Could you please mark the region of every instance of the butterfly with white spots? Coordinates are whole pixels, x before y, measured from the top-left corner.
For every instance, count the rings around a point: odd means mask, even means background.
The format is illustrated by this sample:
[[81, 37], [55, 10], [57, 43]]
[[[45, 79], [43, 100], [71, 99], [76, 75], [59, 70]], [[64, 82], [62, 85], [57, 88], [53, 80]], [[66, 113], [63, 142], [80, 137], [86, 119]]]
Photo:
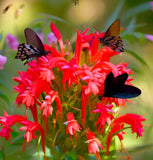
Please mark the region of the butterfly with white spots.
[[34, 57], [39, 57], [47, 55], [50, 51], [45, 51], [43, 44], [38, 36], [32, 29], [28, 28], [26, 28], [24, 32], [25, 32], [25, 35], [27, 44], [23, 43], [19, 44], [18, 49], [17, 55], [14, 57], [17, 59], [21, 59], [21, 61], [24, 61], [25, 59], [25, 61], [24, 65], [25, 64], [29, 63], [33, 58], [34, 60]]

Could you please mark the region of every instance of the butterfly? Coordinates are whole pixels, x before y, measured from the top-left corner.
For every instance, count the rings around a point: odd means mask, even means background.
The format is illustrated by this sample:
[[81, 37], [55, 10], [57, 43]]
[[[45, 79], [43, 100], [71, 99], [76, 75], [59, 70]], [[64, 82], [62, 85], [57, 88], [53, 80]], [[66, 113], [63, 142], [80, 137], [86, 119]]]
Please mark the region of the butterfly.
[[14, 57], [17, 59], [21, 59], [21, 61], [22, 61], [26, 60], [25, 61], [24, 65], [25, 64], [29, 63], [33, 58], [34, 60], [34, 57], [39, 57], [44, 56], [51, 51], [45, 51], [43, 44], [38, 36], [32, 29], [28, 28], [27, 27], [24, 31], [26, 39], [27, 44], [23, 43], [19, 44], [18, 49], [17, 55]]
[[6, 6], [3, 11], [4, 14], [8, 11], [13, 4], [10, 4]]
[[107, 76], [104, 83], [104, 92], [103, 96], [100, 96], [98, 97], [100, 101], [102, 98], [103, 97], [111, 97], [124, 99], [137, 97], [138, 96], [141, 94], [141, 90], [138, 88], [130, 85], [126, 85], [125, 83], [128, 77], [128, 74], [126, 73], [124, 73], [116, 77], [115, 78], [112, 72], [110, 72]]
[[109, 47], [117, 52], [124, 52], [124, 49], [122, 39], [121, 39], [119, 34], [120, 32], [120, 20], [118, 19], [114, 21], [110, 26], [105, 33], [104, 37], [103, 38], [99, 38], [100, 42], [105, 46]]

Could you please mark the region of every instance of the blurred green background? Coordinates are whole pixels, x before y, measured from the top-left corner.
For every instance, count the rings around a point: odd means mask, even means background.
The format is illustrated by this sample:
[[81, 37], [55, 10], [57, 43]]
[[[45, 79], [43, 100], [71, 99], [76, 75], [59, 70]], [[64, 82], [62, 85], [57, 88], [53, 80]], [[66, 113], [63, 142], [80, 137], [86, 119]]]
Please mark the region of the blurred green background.
[[[10, 33], [18, 37], [19, 42], [25, 42], [23, 31], [27, 27], [33, 28], [37, 31], [44, 33], [45, 42], [47, 42], [46, 37], [50, 32], [50, 22], [53, 21], [61, 33], [64, 41], [69, 39], [72, 43], [76, 37], [76, 27], [80, 32], [89, 27], [89, 32], [101, 31], [105, 31], [110, 24], [117, 18], [120, 18], [121, 22], [121, 27], [125, 30], [121, 33], [124, 43], [125, 49], [134, 52], [128, 53], [124, 53], [120, 56], [113, 57], [111, 61], [116, 64], [122, 61], [129, 63], [128, 67], [135, 71], [133, 84], [142, 89], [142, 95], [139, 97], [134, 99], [135, 104], [127, 104], [127, 107], [122, 109], [122, 112], [133, 113], [144, 115], [147, 120], [143, 123], [145, 132], [142, 138], [135, 139], [136, 135], [127, 134], [123, 136], [125, 138], [123, 142], [129, 153], [132, 160], [152, 160], [153, 158], [153, 102], [153, 79], [153, 42], [149, 40], [145, 39], [145, 34], [153, 35], [153, 13], [150, 1], [144, 0], [136, 0], [132, 1], [124, 0], [79, 0], [78, 4], [71, 0], [0, 0], [0, 31], [2, 38], [0, 42], [0, 53], [8, 58], [3, 70], [0, 70], [0, 115], [3, 115], [3, 111], [6, 110], [10, 114], [24, 114], [24, 108], [19, 108], [14, 104], [17, 93], [13, 93], [13, 86], [17, 84], [12, 79], [12, 77], [18, 76], [17, 71], [26, 70], [26, 67], [18, 60], [14, 59], [16, 52], [9, 49], [4, 40], [6, 35]], [[0, 159], [5, 155], [6, 160], [9, 160], [14, 158], [19, 159], [40, 159], [33, 154], [37, 151], [35, 145], [31, 143], [29, 147], [27, 147], [25, 152], [20, 152], [23, 140], [23, 135], [17, 137], [13, 142], [7, 142], [0, 138]], [[19, 128], [13, 127], [15, 131], [12, 136], [16, 137]], [[10, 5], [8, 9], [4, 14], [4, 9]]]

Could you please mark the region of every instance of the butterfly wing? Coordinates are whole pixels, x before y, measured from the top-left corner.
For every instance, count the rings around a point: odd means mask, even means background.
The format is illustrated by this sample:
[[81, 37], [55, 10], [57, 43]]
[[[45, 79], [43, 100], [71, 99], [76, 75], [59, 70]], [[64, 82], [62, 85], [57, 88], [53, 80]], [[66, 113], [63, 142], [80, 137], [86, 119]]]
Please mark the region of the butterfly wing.
[[104, 92], [103, 96], [107, 97], [111, 97], [113, 89], [114, 88], [112, 84], [113, 84], [114, 76], [112, 72], [110, 72], [107, 76], [104, 83]]
[[34, 57], [40, 57], [47, 54], [48, 52], [49, 54], [49, 51], [45, 51], [42, 43], [40, 39], [36, 33], [32, 30], [30, 28], [26, 28], [24, 32], [25, 32], [25, 35], [27, 44], [21, 43], [23, 44], [19, 44], [18, 49], [18, 50], [17, 54], [15, 58], [17, 59], [26, 60], [24, 64], [29, 63], [33, 58]]
[[120, 32], [120, 20], [118, 19], [112, 23], [105, 33], [104, 37], [103, 38], [99, 38], [100, 42], [104, 45], [109, 47], [117, 52], [124, 52], [124, 49], [122, 39], [121, 39], [119, 34]]
[[38, 53], [39, 51], [37, 49], [30, 45], [22, 43], [23, 44], [19, 44], [18, 49], [17, 55], [14, 57], [17, 59], [21, 59], [21, 61], [22, 61], [26, 60], [24, 64], [25, 64], [31, 61], [34, 56], [35, 58], [35, 53]]
[[141, 90], [138, 88], [133, 86], [127, 85], [123, 85], [118, 91], [118, 92], [112, 94], [112, 97], [117, 98], [125, 99], [129, 98], [133, 98], [139, 96], [141, 94]]
[[123, 84], [127, 81], [128, 75], [127, 73], [124, 73], [114, 78], [114, 76], [112, 72], [111, 72], [107, 75], [104, 85], [105, 88], [103, 96], [106, 97], [111, 97], [124, 99], [129, 98], [133, 98], [139, 96], [141, 94], [141, 90], [136, 87], [128, 85]]
[[[123, 74], [117, 76], [113, 79], [112, 84], [114, 86], [118, 86], [116, 87], [123, 86], [126, 81], [128, 77], [128, 74], [127, 73], [123, 73]], [[112, 71], [111, 73], [113, 74]]]
[[118, 19], [114, 21], [107, 30], [104, 36], [104, 38], [105, 38], [111, 35], [111, 36], [118, 37], [119, 37], [120, 31], [120, 20]]
[[25, 34], [27, 44], [29, 44], [36, 48], [42, 53], [46, 52], [45, 51], [43, 45], [43, 44], [38, 36], [32, 29], [28, 28], [26, 28], [24, 32]]

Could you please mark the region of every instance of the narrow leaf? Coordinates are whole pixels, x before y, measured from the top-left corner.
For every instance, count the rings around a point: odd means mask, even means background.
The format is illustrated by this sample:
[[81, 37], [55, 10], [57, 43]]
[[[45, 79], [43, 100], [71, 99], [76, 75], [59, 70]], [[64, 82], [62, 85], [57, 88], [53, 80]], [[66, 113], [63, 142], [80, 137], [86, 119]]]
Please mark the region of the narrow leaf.
[[10, 102], [8, 98], [5, 94], [0, 91], [0, 98], [1, 98], [6, 102], [8, 106], [10, 106]]
[[46, 18], [49, 19], [54, 20], [52, 19], [63, 22], [67, 24], [69, 23], [67, 22], [63, 19], [59, 17], [48, 14], [44, 13], [40, 13], [38, 14], [45, 17], [46, 20]]
[[149, 67], [145, 61], [137, 54], [135, 52], [128, 50], [125, 51], [130, 54], [134, 57], [140, 62], [144, 65], [148, 67]]
[[111, 23], [118, 18], [119, 18], [119, 13], [120, 15], [121, 9], [122, 9], [125, 2], [125, 0], [120, 0], [120, 1], [114, 11], [109, 18], [106, 24], [106, 26], [107, 28], [104, 29], [106, 30], [108, 28], [108, 25], [109, 27]]
[[137, 5], [137, 6], [130, 9], [126, 12], [122, 14], [122, 18], [121, 19], [125, 20], [136, 15], [136, 14], [149, 10], [151, 11], [152, 5], [151, 7], [150, 2], [147, 2], [143, 3], [139, 5]]
[[10, 88], [7, 83], [6, 83], [2, 80], [0, 80], [0, 86], [5, 86], [9, 91], [10, 89]]
[[0, 42], [2, 39], [2, 33], [0, 33]]

